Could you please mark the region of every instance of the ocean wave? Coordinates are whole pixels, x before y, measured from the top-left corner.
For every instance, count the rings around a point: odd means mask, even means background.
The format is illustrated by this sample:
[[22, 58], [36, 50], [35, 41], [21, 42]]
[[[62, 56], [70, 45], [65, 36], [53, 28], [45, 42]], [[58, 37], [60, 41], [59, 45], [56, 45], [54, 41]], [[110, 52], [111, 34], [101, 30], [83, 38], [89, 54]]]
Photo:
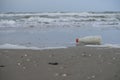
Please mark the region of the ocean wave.
[[16, 23], [14, 20], [2, 20], [1, 19], [0, 24], [11, 24], [12, 25]]
[[91, 47], [101, 47], [114, 48], [120, 48], [120, 44], [105, 44], [101, 45], [86, 45], [84, 46]]
[[12, 20], [0, 20], [0, 27], [17, 27], [15, 26], [16, 22], [17, 21]]
[[20, 14], [16, 13], [4, 14], [0, 14], [0, 27], [27, 27], [30, 25], [34, 25], [34, 27], [38, 26], [42, 27], [40, 26], [46, 26], [50, 25], [49, 27], [62, 25], [66, 25], [67, 27], [72, 25], [74, 27], [78, 26], [82, 24], [82, 26], [85, 25], [85, 26], [88, 25], [92, 26], [96, 25], [94, 26], [108, 25], [112, 25], [119, 26], [120, 24], [120, 13], [95, 13], [83, 12], [81, 13], [18, 13]]
[[5, 43], [7, 44], [0, 45], [0, 49], [25, 49], [38, 50], [51, 49], [55, 49], [66, 48], [68, 48], [63, 46], [57, 47], [47, 47], [41, 48], [33, 46], [32, 47], [20, 45], [11, 44]]

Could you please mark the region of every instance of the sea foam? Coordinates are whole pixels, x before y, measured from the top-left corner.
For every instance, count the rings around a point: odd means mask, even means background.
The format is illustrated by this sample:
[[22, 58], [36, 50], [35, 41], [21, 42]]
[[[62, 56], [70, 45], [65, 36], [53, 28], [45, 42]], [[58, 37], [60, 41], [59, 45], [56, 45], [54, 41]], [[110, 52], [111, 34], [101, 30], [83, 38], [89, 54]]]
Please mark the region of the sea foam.
[[38, 50], [51, 49], [55, 49], [66, 48], [68, 48], [63, 46], [57, 47], [49, 47], [41, 48], [32, 46], [32, 47], [25, 46], [19, 45], [10, 44], [6, 43], [7, 44], [0, 45], [0, 49], [25, 49]]
[[[45, 27], [46, 26], [50, 25], [50, 27], [54, 26], [52, 25], [59, 26], [59, 24], [64, 26], [64, 23], [68, 28], [68, 26], [71, 27], [71, 25], [75, 27], [76, 26], [90, 26], [88, 27], [93, 26], [93, 27], [100, 26], [105, 26], [107, 25], [111, 27], [112, 26], [118, 26], [119, 28], [120, 24], [120, 13], [93, 13], [83, 12], [79, 13], [14, 13], [6, 14], [4, 13], [0, 14], [0, 27], [14, 27], [12, 26], [17, 27], [24, 27], [29, 25], [30, 24], [34, 25], [34, 27], [43, 26], [43, 23]], [[82, 24], [84, 25], [81, 25]]]
[[102, 47], [105, 48], [103, 47], [112, 48], [120, 48], [120, 44], [105, 44], [101, 45], [86, 45], [84, 46], [91, 47]]

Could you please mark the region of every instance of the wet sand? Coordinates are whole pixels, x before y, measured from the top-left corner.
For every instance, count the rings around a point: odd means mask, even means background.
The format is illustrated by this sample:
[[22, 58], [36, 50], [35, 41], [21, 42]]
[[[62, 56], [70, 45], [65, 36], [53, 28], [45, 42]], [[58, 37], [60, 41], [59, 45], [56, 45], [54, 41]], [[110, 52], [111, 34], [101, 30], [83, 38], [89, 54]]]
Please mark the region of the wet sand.
[[83, 47], [79, 46], [77, 47], [70, 48], [64, 49], [58, 49], [40, 50], [16, 50], [0, 49], [0, 80], [120, 80], [120, 49], [110, 48], [101, 48]]

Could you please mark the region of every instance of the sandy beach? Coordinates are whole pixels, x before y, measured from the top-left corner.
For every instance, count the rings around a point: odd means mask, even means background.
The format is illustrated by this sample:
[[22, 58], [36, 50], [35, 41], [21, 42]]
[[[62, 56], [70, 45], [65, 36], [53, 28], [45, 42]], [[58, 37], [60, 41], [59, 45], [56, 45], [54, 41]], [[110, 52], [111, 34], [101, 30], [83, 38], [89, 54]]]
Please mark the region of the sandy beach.
[[16, 50], [10, 49], [12, 50], [6, 49], [0, 49], [0, 80], [120, 80], [120, 49], [114, 48], [99, 48], [85, 47], [77, 46], [79, 47], [74, 47], [63, 49], [57, 49], [39, 50]]

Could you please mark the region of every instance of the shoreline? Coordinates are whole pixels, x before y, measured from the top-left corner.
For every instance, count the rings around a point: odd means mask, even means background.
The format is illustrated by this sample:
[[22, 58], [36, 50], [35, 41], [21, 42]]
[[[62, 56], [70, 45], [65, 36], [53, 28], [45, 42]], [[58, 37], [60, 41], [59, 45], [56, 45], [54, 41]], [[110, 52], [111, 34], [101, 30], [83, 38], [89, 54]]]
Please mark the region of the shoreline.
[[76, 47], [72, 47], [61, 49], [55, 49], [39, 50], [13, 49], [0, 49], [0, 80], [10, 80], [8, 79], [15, 80], [120, 80], [120, 49], [118, 48], [114, 48], [92, 47], [88, 47], [78, 46]]

